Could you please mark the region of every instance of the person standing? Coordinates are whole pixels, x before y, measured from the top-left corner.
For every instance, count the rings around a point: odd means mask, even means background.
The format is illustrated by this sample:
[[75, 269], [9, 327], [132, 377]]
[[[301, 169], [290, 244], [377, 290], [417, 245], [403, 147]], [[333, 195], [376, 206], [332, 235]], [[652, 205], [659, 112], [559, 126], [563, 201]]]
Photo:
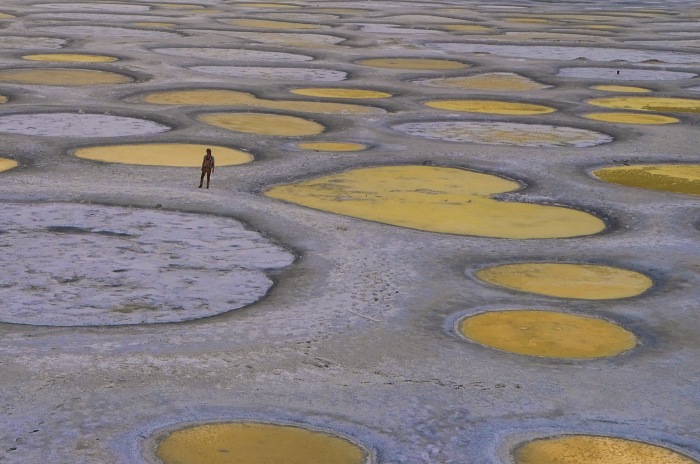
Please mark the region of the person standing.
[[199, 188], [202, 188], [205, 175], [207, 179], [207, 183], [206, 188], [209, 189], [210, 179], [211, 174], [214, 172], [215, 166], [215, 160], [211, 153], [211, 149], [207, 148], [206, 150], [206, 154], [203, 159], [202, 166], [202, 172], [200, 180]]

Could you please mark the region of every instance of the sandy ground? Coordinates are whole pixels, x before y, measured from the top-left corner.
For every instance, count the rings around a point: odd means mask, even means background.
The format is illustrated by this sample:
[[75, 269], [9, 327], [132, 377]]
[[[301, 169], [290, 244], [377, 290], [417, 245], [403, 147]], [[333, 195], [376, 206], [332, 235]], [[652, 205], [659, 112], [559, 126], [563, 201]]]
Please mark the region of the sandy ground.
[[[199, 214], [195, 229], [219, 228], [220, 216], [237, 220], [297, 256], [293, 265], [265, 271], [276, 284], [255, 304], [211, 317], [179, 323], [53, 327], [9, 320], [6, 300], [0, 306], [0, 463], [153, 464], [154, 434], [193, 423], [248, 419], [297, 424], [337, 432], [366, 446], [376, 463], [512, 463], [512, 447], [534, 438], [576, 433], [616, 436], [658, 444], [700, 460], [699, 230], [698, 197], [601, 183], [589, 173], [598, 167], [623, 163], [698, 163], [698, 114], [675, 114], [682, 122], [663, 126], [619, 125], [583, 119], [580, 115], [597, 110], [584, 100], [605, 95], [590, 86], [617, 83], [647, 87], [660, 96], [700, 98], [700, 58], [694, 41], [700, 38], [700, 11], [693, 2], [589, 2], [578, 4], [461, 1], [289, 2], [295, 9], [241, 6], [232, 1], [196, 0], [201, 10], [171, 8], [177, 0], [112, 2], [95, 1], [36, 3], [8, 0], [1, 5], [0, 35], [1, 68], [64, 67], [118, 72], [136, 79], [129, 84], [69, 87], [0, 83], [0, 93], [10, 100], [0, 106], [0, 157], [18, 160], [20, 167], [0, 173], [0, 199], [13, 211], [70, 203], [156, 209], [158, 214]], [[261, 195], [270, 186], [360, 167], [421, 163], [494, 173], [524, 182], [525, 189], [501, 197], [567, 205], [596, 213], [609, 223], [603, 234], [569, 239], [513, 240], [437, 234], [360, 220], [292, 205]], [[459, 317], [484, 311], [527, 307], [607, 318], [636, 333], [640, 347], [621, 356], [589, 361], [555, 360], [501, 352], [456, 337], [452, 326]], [[359, 101], [387, 111], [369, 115], [311, 114], [300, 111], [260, 111], [314, 119], [327, 127], [323, 135], [307, 137], [274, 137], [234, 132], [201, 123], [195, 116], [212, 111], [259, 111], [251, 108], [151, 105], [132, 97], [150, 91], [199, 88], [240, 90], [264, 99], [309, 99], [289, 93], [292, 88], [316, 86], [368, 89], [393, 93], [392, 99]], [[567, 300], [508, 290], [480, 283], [472, 274], [485, 266], [522, 261], [601, 263], [640, 271], [655, 279], [654, 288], [640, 296], [618, 300]], [[70, 150], [86, 146], [150, 142], [204, 143], [249, 150], [255, 162], [217, 169], [210, 189], [197, 189], [199, 169], [100, 163], [73, 157]], [[391, 129], [395, 125], [439, 122], [549, 125], [601, 134], [598, 145], [485, 144], [416, 137]], [[78, 271], [89, 257], [43, 227], [74, 226], [48, 212], [23, 243], [0, 237], [2, 283], [23, 280], [10, 272], [25, 246], [34, 250], [32, 267], [50, 274], [62, 259], [47, 250], [65, 250]], [[516, 73], [551, 87], [524, 92], [478, 91], [418, 84], [413, 81], [490, 72]], [[497, 99], [542, 104], [559, 110], [546, 115], [516, 116], [460, 113], [427, 108], [424, 101], [457, 98]], [[363, 58], [443, 58], [471, 65], [455, 70], [406, 70], [356, 65]], [[60, 64], [21, 60], [24, 53], [94, 53], [119, 57], [115, 63]], [[304, 151], [295, 145], [301, 141], [341, 141], [367, 144], [367, 151], [339, 153]], [[318, 29], [264, 29], [232, 23], [240, 18], [320, 24]], [[202, 268], [213, 269], [226, 251], [213, 246], [198, 253]], [[172, 47], [241, 49], [247, 52], [159, 53], [154, 50]], [[458, 32], [443, 28], [444, 23], [486, 25], [486, 32]], [[96, 258], [109, 261], [109, 237], [89, 237], [102, 252]], [[577, 13], [609, 17], [586, 21], [549, 17]], [[34, 315], [50, 307], [39, 296], [30, 302]], [[20, 216], [10, 215], [0, 227], [7, 236]], [[334, 13], [328, 8], [361, 8], [364, 12]], [[110, 299], [111, 293], [97, 286], [97, 300]], [[121, 226], [126, 235], [135, 227], [128, 217]], [[150, 254], [170, 252], [156, 244]], [[168, 24], [133, 26], [146, 21]], [[204, 153], [191, 153], [197, 164]]]

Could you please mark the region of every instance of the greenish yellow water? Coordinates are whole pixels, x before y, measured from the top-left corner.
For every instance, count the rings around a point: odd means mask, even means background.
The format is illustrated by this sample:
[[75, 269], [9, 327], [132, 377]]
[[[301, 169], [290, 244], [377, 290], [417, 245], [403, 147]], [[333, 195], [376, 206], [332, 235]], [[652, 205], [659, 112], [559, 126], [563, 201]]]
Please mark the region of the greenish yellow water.
[[392, 96], [390, 93], [369, 90], [337, 88], [297, 88], [290, 91], [291, 93], [299, 95], [326, 98], [368, 99], [381, 99], [388, 98]]
[[73, 62], [90, 63], [111, 62], [119, 60], [115, 57], [103, 55], [75, 54], [59, 53], [55, 53], [53, 54], [38, 54], [24, 55], [22, 58], [26, 60], [35, 61], [58, 62]]
[[615, 123], [626, 124], [657, 125], [670, 124], [680, 122], [677, 118], [667, 116], [635, 113], [590, 113], [583, 116], [588, 119]]
[[222, 423], [193, 426], [173, 432], [160, 442], [156, 453], [163, 464], [364, 464], [368, 454], [360, 447], [340, 437], [321, 432], [304, 429], [299, 427], [249, 422], [247, 423]]
[[700, 164], [659, 164], [657, 165], [645, 165], [619, 166], [600, 169], [593, 172], [595, 176], [604, 181], [627, 186], [689, 194], [700, 195]]
[[601, 91], [615, 92], [628, 93], [648, 93], [652, 90], [645, 88], [632, 86], [614, 85], [598, 85], [591, 88]]
[[567, 435], [558, 437], [540, 439], [529, 442], [517, 448], [514, 454], [516, 464], [697, 464], [697, 461], [672, 450], [659, 446], [642, 442], [613, 437], [609, 437], [589, 435]]
[[200, 167], [207, 148], [211, 149], [218, 167], [248, 163], [253, 161], [253, 156], [246, 152], [226, 147], [196, 144], [160, 143], [146, 144], [116, 145], [82, 148], [74, 151], [76, 157], [104, 162], [115, 163], [155, 166]]
[[563, 207], [494, 200], [491, 195], [520, 189], [520, 184], [497, 176], [460, 169], [428, 166], [388, 166], [356, 169], [342, 173], [271, 188], [264, 193], [270, 197], [324, 211], [392, 225], [427, 231], [453, 234], [520, 239], [571, 237], [599, 233], [605, 229], [605, 223], [597, 217], [585, 212]]
[[155, 92], [147, 94], [141, 97], [142, 102], [165, 105], [221, 106], [242, 106], [269, 109], [331, 114], [370, 114], [385, 113], [382, 109], [369, 106], [343, 103], [283, 100], [270, 100], [258, 98], [250, 93], [228, 90], [193, 89], [195, 90], [169, 91]]
[[316, 151], [348, 152], [365, 150], [367, 146], [363, 144], [346, 142], [307, 142], [303, 143], [298, 143], [297, 146], [304, 149]]
[[6, 171], [14, 168], [18, 166], [17, 162], [13, 160], [2, 158], [0, 158], [0, 172]]
[[324, 126], [318, 123], [300, 118], [291, 116], [259, 113], [213, 113], [209, 114], [201, 115], [196, 118], [205, 123], [233, 131], [260, 135], [281, 136], [297, 136], [316, 135], [321, 133], [325, 130]]
[[636, 96], [598, 98], [590, 100], [586, 103], [596, 106], [610, 108], [659, 112], [700, 113], [700, 100], [696, 99], [682, 98], [654, 97]]
[[109, 72], [93, 70], [77, 69], [6, 69], [0, 71], [0, 82], [16, 84], [35, 85], [60, 86], [70, 87], [79, 86], [132, 83], [133, 79], [125, 75]]
[[615, 324], [596, 318], [538, 310], [506, 310], [508, 311], [487, 312], [465, 318], [458, 324], [460, 333], [468, 339], [491, 348], [522, 355], [562, 359], [591, 359], [618, 355], [633, 348], [638, 344], [634, 334]]
[[475, 272], [475, 276], [482, 281], [511, 289], [561, 298], [571, 298], [596, 300], [624, 298], [638, 295], [646, 291], [653, 285], [653, 281], [645, 275], [634, 271], [609, 266], [588, 264], [548, 263], [519, 263], [492, 267]]
[[438, 101], [429, 101], [425, 103], [426, 106], [434, 108], [453, 111], [479, 113], [514, 115], [532, 115], [549, 113], [557, 111], [553, 108], [541, 105], [513, 102], [507, 102], [491, 100], [442, 100]]

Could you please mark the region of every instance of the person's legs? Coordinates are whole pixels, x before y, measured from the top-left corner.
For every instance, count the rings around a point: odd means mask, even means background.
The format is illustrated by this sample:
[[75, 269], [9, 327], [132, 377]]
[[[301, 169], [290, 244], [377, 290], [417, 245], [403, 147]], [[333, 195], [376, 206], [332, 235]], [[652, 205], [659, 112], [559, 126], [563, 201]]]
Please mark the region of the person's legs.
[[207, 179], [207, 184], [206, 188], [209, 189], [210, 178], [211, 174], [211, 169], [209, 169], [206, 171]]
[[205, 170], [202, 170], [202, 172], [200, 180], [199, 188], [202, 188], [202, 186], [205, 174], [206, 173]]

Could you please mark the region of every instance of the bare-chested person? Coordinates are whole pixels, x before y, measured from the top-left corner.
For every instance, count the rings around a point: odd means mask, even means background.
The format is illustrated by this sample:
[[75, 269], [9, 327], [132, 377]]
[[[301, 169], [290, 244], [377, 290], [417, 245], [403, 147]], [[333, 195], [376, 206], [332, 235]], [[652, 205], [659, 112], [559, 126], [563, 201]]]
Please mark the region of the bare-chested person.
[[206, 188], [209, 189], [210, 179], [211, 174], [214, 172], [215, 166], [215, 162], [214, 158], [211, 153], [211, 149], [207, 148], [206, 150], [206, 154], [203, 159], [202, 167], [202, 171], [199, 188], [202, 188], [203, 181], [206, 174], [207, 182]]

